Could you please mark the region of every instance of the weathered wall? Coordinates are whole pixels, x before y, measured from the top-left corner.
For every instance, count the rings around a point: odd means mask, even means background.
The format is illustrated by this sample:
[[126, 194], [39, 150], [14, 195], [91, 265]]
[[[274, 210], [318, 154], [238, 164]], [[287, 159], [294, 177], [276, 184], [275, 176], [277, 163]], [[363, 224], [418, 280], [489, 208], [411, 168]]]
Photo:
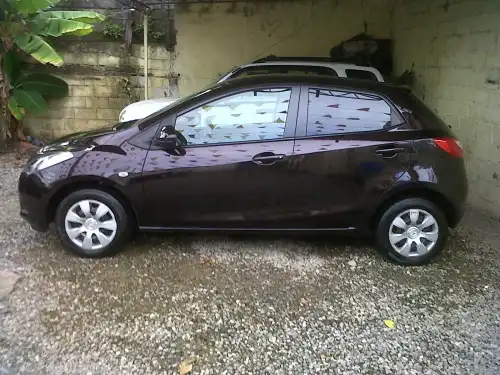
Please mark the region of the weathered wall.
[[[246, 3], [208, 4], [175, 6], [175, 26], [177, 30], [177, 44], [172, 54], [161, 46], [150, 47], [150, 97], [176, 96], [185, 95], [202, 88], [213, 82], [222, 74], [236, 66], [270, 54], [298, 56], [327, 56], [334, 45], [365, 30], [376, 37], [388, 37], [390, 33], [391, 7], [392, 0], [365, 1], [359, 0], [299, 0], [270, 3]], [[79, 130], [105, 125], [118, 119], [119, 112], [126, 104], [143, 98], [143, 46], [134, 45], [131, 56], [124, 52], [119, 42], [84, 42], [66, 43], [62, 52], [66, 64], [64, 68], [52, 70], [70, 83], [70, 96], [62, 100], [50, 101], [50, 112], [42, 118], [28, 117], [25, 122], [28, 129], [34, 134], [49, 139]], [[130, 78], [132, 86], [139, 88], [133, 90], [133, 95], [126, 94], [123, 82], [123, 78]]]
[[[150, 97], [187, 95], [208, 85], [233, 67], [270, 54], [298, 56], [327, 56], [334, 45], [365, 30], [374, 36], [387, 37], [390, 33], [391, 0], [364, 1], [360, 0], [300, 0], [293, 2], [259, 3], [238, 3], [177, 6], [175, 10], [175, 26], [177, 30], [176, 52], [171, 53], [161, 46], [150, 47]], [[105, 125], [118, 119], [119, 112], [126, 104], [143, 98], [143, 46], [134, 45], [131, 56], [124, 52], [120, 43], [90, 42], [67, 43], [62, 52], [66, 64], [63, 69], [52, 70], [70, 83], [70, 96], [64, 99], [50, 101], [50, 112], [42, 118], [28, 117], [25, 122], [27, 128], [34, 134], [49, 139], [72, 132]], [[129, 94], [123, 84], [128, 77], [133, 88]]]
[[[30, 133], [45, 139], [52, 139], [70, 133], [108, 125], [118, 121], [120, 111], [128, 104], [144, 98], [143, 87], [144, 78], [143, 71], [144, 62], [142, 46], [133, 45], [131, 55], [124, 52], [120, 43], [114, 42], [77, 42], [65, 47], [65, 50], [59, 50], [66, 64], [61, 68], [52, 68], [48, 66], [43, 68], [64, 79], [70, 85], [70, 92], [68, 97], [58, 100], [49, 100], [49, 112], [41, 116], [28, 116], [23, 123]], [[171, 55], [163, 46], [151, 46], [149, 66], [150, 95], [157, 97], [165, 96], [164, 92], [169, 95], [167, 88], [176, 89], [175, 80], [169, 79], [169, 72], [172, 72]]]
[[500, 216], [500, 4], [499, 0], [398, 0], [394, 17], [395, 59], [396, 68], [401, 72], [415, 64], [416, 80], [416, 91], [453, 129], [464, 145], [465, 149], [470, 183], [470, 203]]
[[203, 88], [234, 67], [271, 54], [294, 56], [328, 56], [331, 48], [339, 42], [347, 39], [365, 30], [365, 19], [368, 33], [378, 37], [386, 37], [390, 36], [391, 18], [391, 0], [364, 1], [360, 0], [301, 0], [294, 2], [256, 3], [235, 3], [212, 5], [192, 5], [188, 7], [177, 6], [175, 14], [175, 26], [177, 30], [177, 39], [175, 69], [180, 74], [179, 89], [183, 95]]

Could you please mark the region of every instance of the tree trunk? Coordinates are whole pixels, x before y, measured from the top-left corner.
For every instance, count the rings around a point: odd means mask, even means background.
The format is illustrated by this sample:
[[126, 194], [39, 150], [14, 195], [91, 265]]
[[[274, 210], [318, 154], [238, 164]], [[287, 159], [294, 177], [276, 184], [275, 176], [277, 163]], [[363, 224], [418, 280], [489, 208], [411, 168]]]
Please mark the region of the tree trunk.
[[0, 53], [0, 148], [4, 149], [6, 147], [7, 139], [7, 135], [10, 129], [11, 124], [10, 123], [11, 116], [8, 107], [9, 83], [8, 85], [7, 79], [2, 69], [2, 59], [3, 55]]
[[9, 95], [9, 83], [2, 68], [2, 62], [3, 54], [0, 54], [0, 148], [5, 149], [7, 142], [7, 136], [10, 132], [11, 122], [11, 117], [8, 105]]

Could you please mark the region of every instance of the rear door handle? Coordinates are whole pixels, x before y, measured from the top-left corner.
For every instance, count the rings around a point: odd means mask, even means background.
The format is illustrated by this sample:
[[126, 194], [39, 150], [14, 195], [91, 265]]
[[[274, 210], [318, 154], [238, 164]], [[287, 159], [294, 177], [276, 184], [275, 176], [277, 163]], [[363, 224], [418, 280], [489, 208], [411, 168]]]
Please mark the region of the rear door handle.
[[381, 148], [376, 150], [375, 153], [377, 155], [386, 158], [392, 158], [396, 156], [398, 154], [406, 151], [406, 149], [401, 147], [390, 147], [386, 148]]
[[277, 162], [278, 161], [282, 160], [287, 156], [283, 154], [281, 154], [261, 153], [263, 154], [258, 154], [256, 155], [252, 158], [253, 162], [259, 165], [271, 165]]

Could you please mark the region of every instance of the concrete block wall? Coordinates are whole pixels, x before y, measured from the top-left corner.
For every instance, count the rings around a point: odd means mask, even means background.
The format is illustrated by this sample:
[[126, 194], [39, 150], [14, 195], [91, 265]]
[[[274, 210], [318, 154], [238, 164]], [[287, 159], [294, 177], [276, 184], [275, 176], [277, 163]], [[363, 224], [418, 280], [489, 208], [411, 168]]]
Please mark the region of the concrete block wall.
[[465, 147], [470, 187], [469, 203], [483, 209], [500, 218], [500, 0], [396, 0], [393, 24], [393, 36], [395, 40], [395, 61], [398, 72], [411, 68], [413, 64], [416, 75], [416, 93], [450, 125]]
[[[51, 73], [65, 80], [69, 85], [70, 89], [69, 96], [61, 99], [48, 101], [49, 111], [41, 116], [28, 115], [22, 122], [28, 133], [49, 140], [71, 133], [109, 125], [118, 122], [120, 112], [126, 105], [144, 98], [144, 93], [143, 89], [144, 81], [143, 69], [144, 65], [144, 51], [143, 46], [133, 45], [130, 55], [124, 52], [120, 43], [108, 42], [85, 42], [70, 46], [63, 50], [59, 50], [66, 64], [61, 68], [53, 68], [47, 67]], [[171, 55], [163, 46], [149, 46], [149, 73], [150, 95], [154, 97], [161, 97], [171, 93], [176, 86], [169, 78], [170, 73], [173, 69], [171, 65]]]
[[69, 76], [59, 76], [70, 84], [70, 96], [66, 98], [49, 102], [49, 112], [39, 116], [29, 116], [24, 120], [24, 124], [28, 129], [29, 133], [47, 139], [53, 139], [69, 133], [88, 130], [97, 127], [109, 125], [117, 121], [119, 111], [127, 104], [128, 98], [124, 95], [120, 95], [119, 83], [120, 77], [113, 77], [97, 76], [81, 78], [76, 78]]

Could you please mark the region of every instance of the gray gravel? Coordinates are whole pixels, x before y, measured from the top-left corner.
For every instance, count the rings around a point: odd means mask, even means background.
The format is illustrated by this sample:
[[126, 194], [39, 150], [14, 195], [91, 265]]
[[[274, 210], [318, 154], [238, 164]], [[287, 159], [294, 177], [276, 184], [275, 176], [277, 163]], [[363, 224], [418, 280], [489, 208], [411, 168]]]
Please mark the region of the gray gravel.
[[[453, 233], [447, 250], [438, 262], [426, 267], [406, 268], [387, 263], [366, 243], [334, 238], [289, 239], [281, 237], [159, 236], [141, 236], [117, 257], [99, 260], [77, 259], [63, 250], [52, 232], [45, 234], [33, 233], [19, 217], [16, 189], [20, 163], [9, 155], [0, 157], [0, 268], [21, 276], [13, 292], [0, 305], [0, 375], [9, 374], [177, 374], [180, 361], [194, 359], [193, 374], [500, 374], [500, 223], [475, 212], [469, 213], [462, 227]], [[394, 319], [395, 329], [384, 326], [384, 319]]]

